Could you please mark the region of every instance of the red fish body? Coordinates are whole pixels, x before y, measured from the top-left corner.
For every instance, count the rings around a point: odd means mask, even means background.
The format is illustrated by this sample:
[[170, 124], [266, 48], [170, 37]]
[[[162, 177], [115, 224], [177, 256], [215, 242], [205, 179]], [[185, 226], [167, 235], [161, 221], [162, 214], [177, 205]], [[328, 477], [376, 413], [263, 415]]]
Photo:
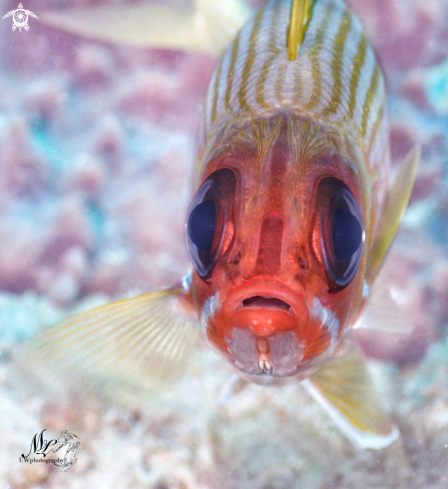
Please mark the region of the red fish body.
[[418, 151], [413, 151], [406, 159], [391, 184], [389, 180], [389, 155], [385, 89], [382, 72], [361, 25], [342, 0], [269, 0], [241, 29], [217, 65], [207, 94], [196, 162], [198, 175], [197, 190], [187, 214], [186, 237], [193, 268], [179, 286], [107, 305], [69, 319], [40, 335], [25, 348], [16, 363], [51, 382], [61, 379], [65, 391], [75, 384], [77, 393], [93, 391], [121, 401], [127, 394], [138, 397], [182, 373], [198, 341], [220, 354], [244, 380], [274, 386], [298, 381], [322, 404], [344, 434], [359, 447], [382, 448], [398, 435], [384, 413], [360, 353], [349, 344], [348, 330], [376, 314], [364, 314], [386, 290], [376, 277], [409, 199], [418, 166]]
[[[367, 259], [385, 202], [390, 160], [387, 136], [384, 81], [374, 54], [363, 33], [359, 22], [340, 0], [320, 0], [315, 3], [305, 37], [296, 60], [290, 62], [285, 45], [291, 6], [291, 1], [277, 0], [267, 3], [241, 31], [216, 68], [208, 94], [198, 166], [202, 182], [215, 181], [218, 197], [210, 194], [219, 214], [224, 214], [223, 223], [216, 224], [211, 250], [204, 259], [213, 263], [204, 277], [201, 269], [193, 274], [193, 294], [205, 339], [248, 379], [255, 382], [277, 384], [300, 380], [312, 373], [329, 357], [337, 353], [340, 342], [359, 312], [367, 271]], [[351, 250], [336, 250], [350, 254], [341, 261], [334, 256], [333, 232], [357, 234]], [[337, 222], [334, 230], [334, 214], [346, 213], [347, 228]], [[198, 250], [187, 233], [191, 252], [194, 257]]]

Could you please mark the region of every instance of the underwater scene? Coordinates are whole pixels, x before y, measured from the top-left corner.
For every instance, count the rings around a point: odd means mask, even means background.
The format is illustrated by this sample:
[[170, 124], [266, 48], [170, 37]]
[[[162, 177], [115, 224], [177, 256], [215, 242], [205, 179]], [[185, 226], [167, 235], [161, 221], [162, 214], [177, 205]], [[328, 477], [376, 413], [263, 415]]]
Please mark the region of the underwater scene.
[[[0, 489], [76, 488], [215, 489], [444, 489], [448, 487], [448, 13], [447, 0], [27, 0], [0, 0]], [[47, 329], [75, 315], [115, 301], [132, 298], [64, 322], [59, 330]]]

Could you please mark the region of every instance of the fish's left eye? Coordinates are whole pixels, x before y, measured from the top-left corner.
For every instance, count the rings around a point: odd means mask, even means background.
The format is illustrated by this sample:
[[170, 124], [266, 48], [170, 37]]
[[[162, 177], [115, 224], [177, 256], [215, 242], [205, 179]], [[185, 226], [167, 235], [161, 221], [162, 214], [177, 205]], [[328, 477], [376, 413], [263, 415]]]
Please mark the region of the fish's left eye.
[[332, 238], [334, 255], [337, 261], [343, 261], [353, 256], [359, 248], [362, 242], [362, 236], [363, 232], [359, 221], [350, 211], [342, 207], [337, 209], [333, 217], [332, 230]]
[[192, 263], [196, 271], [201, 278], [206, 279], [223, 252], [224, 239], [228, 226], [228, 221], [232, 219], [232, 203], [236, 180], [235, 173], [229, 169], [220, 169], [211, 174], [198, 190], [190, 206], [185, 226], [187, 245]]
[[363, 220], [356, 200], [347, 186], [341, 181], [335, 178], [327, 177], [320, 182], [318, 189], [318, 207], [320, 211], [320, 229], [322, 257], [330, 291], [335, 292], [347, 286], [352, 280], [358, 269], [363, 249], [365, 237]]

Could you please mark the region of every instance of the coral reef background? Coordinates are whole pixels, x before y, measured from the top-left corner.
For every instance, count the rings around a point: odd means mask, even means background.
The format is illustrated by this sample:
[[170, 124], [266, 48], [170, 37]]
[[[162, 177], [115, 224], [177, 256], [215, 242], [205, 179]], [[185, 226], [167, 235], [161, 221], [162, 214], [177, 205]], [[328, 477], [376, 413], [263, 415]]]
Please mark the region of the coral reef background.
[[[120, 297], [132, 295], [175, 283], [189, 267], [182, 229], [191, 189], [195, 137], [202, 101], [215, 61], [205, 55], [128, 47], [97, 42], [49, 28], [30, 18], [28, 32], [12, 32], [10, 17], [0, 23], [0, 487], [15, 489], [67, 487], [179, 489], [384, 488], [448, 488], [448, 247], [448, 2], [444, 0], [350, 0], [350, 4], [362, 20], [384, 68], [390, 96], [391, 149], [397, 164], [416, 143], [422, 144], [422, 163], [410, 205], [385, 268], [405, 321], [414, 325], [411, 334], [357, 331], [358, 341], [372, 360], [372, 369], [402, 436], [384, 451], [356, 451], [335, 429], [323, 413], [297, 385], [273, 390], [250, 385], [227, 406], [217, 406], [216, 400], [229, 371], [214, 354], [200, 350], [181, 383], [143, 409], [87, 409], [63, 405], [42, 396], [24, 395], [11, 385], [5, 372], [23, 342], [69, 314]], [[23, 464], [18, 457], [28, 449], [33, 435], [45, 428], [49, 438], [57, 438], [64, 429], [74, 432], [82, 441], [77, 463], [66, 473], [49, 464]], [[38, 15], [42, 10], [100, 3], [87, 0], [28, 0], [24, 6]], [[17, 7], [16, 1], [0, 1], [1, 16]]]

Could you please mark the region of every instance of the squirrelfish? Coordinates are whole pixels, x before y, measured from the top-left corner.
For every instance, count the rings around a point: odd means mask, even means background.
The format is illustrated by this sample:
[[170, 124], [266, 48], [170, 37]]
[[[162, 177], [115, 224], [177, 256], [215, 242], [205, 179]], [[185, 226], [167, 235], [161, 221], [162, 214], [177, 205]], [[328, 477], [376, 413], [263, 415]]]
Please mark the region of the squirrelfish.
[[379, 270], [407, 204], [414, 183], [419, 159], [418, 149], [409, 154], [391, 183], [385, 81], [376, 57], [359, 21], [341, 0], [270, 0], [248, 19], [217, 64], [206, 97], [196, 158], [197, 188], [186, 218], [186, 238], [193, 268], [175, 287], [112, 303], [67, 320], [36, 338], [20, 356], [26, 363], [57, 364], [59, 372], [77, 373], [83, 389], [145, 390], [182, 372], [198, 341], [223, 357], [236, 373], [246, 381], [273, 386], [300, 382], [326, 409], [342, 431], [355, 445], [381, 449], [397, 437], [397, 429], [390, 423], [376, 395], [362, 357], [346, 336], [354, 325], [361, 325], [378, 287]]

